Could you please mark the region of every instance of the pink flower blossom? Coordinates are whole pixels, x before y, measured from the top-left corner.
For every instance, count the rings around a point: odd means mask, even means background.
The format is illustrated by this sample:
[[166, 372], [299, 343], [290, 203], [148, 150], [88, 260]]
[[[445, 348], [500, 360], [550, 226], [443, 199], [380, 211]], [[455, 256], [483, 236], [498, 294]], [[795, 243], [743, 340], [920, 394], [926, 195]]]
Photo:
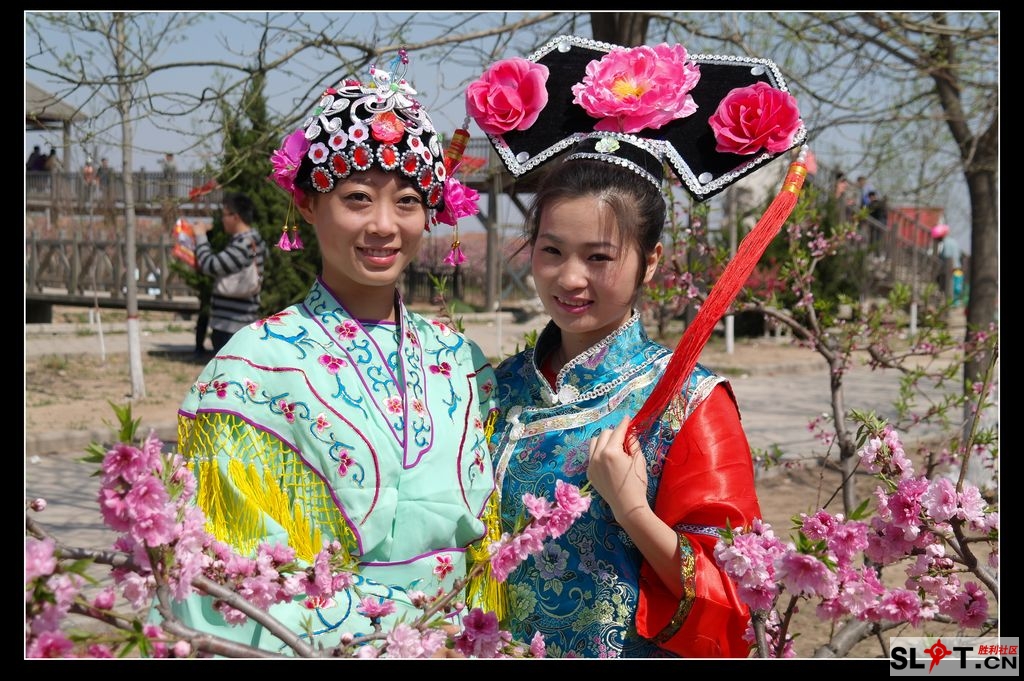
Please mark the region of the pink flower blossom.
[[371, 619], [385, 617], [392, 614], [397, 610], [394, 602], [377, 596], [366, 596], [360, 600], [357, 612]]
[[36, 638], [30, 642], [26, 650], [26, 657], [33, 658], [59, 658], [64, 657], [71, 653], [73, 649], [73, 643], [60, 631], [48, 631], [42, 633]]
[[811, 555], [794, 553], [786, 553], [779, 562], [777, 574], [778, 578], [789, 591], [811, 597], [818, 596], [825, 598], [834, 598], [838, 592], [838, 587], [834, 575], [823, 562]]
[[959, 495], [960, 511], [957, 513], [958, 517], [968, 522], [972, 528], [980, 528], [986, 525], [984, 517], [984, 511], [986, 503], [977, 487], [967, 482], [964, 487], [963, 492]]
[[357, 334], [359, 329], [357, 324], [350, 320], [346, 320], [335, 327], [335, 333], [341, 338], [349, 339], [354, 338]]
[[466, 110], [484, 132], [494, 136], [513, 130], [526, 130], [535, 123], [540, 113], [548, 103], [546, 84], [550, 72], [546, 66], [521, 58], [511, 58], [495, 62], [480, 77], [466, 88]]
[[38, 539], [26, 537], [25, 542], [25, 580], [26, 584], [40, 577], [48, 576], [53, 573], [57, 566], [57, 561], [54, 553], [56, 544], [53, 538]]
[[583, 494], [579, 488], [560, 479], [556, 481], [555, 494], [555, 499], [558, 506], [570, 514], [574, 520], [579, 518], [589, 509], [591, 502], [591, 496]]
[[435, 557], [437, 562], [433, 569], [433, 572], [441, 581], [449, 574], [454, 571], [454, 568], [451, 557], [447, 555], [439, 555]]
[[892, 589], [882, 595], [879, 603], [870, 613], [870, 618], [900, 622], [907, 622], [916, 627], [920, 620], [921, 601], [915, 592], [903, 589]]
[[546, 651], [545, 641], [539, 631], [533, 635], [530, 644], [530, 649], [531, 655], [536, 658], [544, 658]]
[[323, 354], [318, 359], [319, 363], [327, 369], [329, 374], [336, 375], [341, 368], [348, 365], [344, 359], [327, 354]]
[[130, 485], [131, 484], [150, 475], [153, 461], [151, 452], [144, 451], [134, 446], [120, 442], [110, 450], [104, 458], [101, 468], [103, 472], [103, 485], [114, 485], [119, 478]]
[[439, 374], [450, 378], [451, 374], [451, 365], [447, 362], [443, 362], [438, 365], [430, 365], [429, 370], [431, 373], [436, 375]]
[[932, 481], [928, 489], [921, 497], [922, 505], [931, 518], [940, 521], [950, 520], [957, 513], [957, 495], [955, 487], [951, 481], [946, 478], [941, 478]]
[[271, 179], [295, 198], [300, 193], [295, 186], [295, 178], [303, 158], [307, 154], [310, 144], [306, 137], [303, 129], [298, 129], [285, 137], [280, 148], [272, 153], [271, 160], [273, 171], [269, 179]]
[[98, 610], [105, 611], [113, 610], [116, 600], [116, 594], [113, 587], [106, 587], [93, 599], [92, 606]]
[[708, 121], [716, 136], [716, 152], [751, 155], [765, 149], [772, 153], [782, 152], [789, 148], [800, 123], [800, 115], [795, 99], [791, 94], [775, 88], [764, 82], [758, 82], [753, 85], [732, 90], [719, 104], [717, 109]]
[[354, 460], [349, 456], [348, 452], [344, 451], [338, 457], [338, 474], [343, 477], [347, 474], [349, 467], [354, 464]]
[[484, 611], [480, 608], [474, 608], [462, 621], [464, 630], [455, 640], [455, 649], [465, 655], [480, 658], [492, 658], [497, 657], [504, 643], [511, 640], [511, 635], [507, 632], [503, 632], [499, 627], [497, 617], [494, 612]]
[[491, 553], [490, 560], [491, 576], [498, 582], [504, 582], [508, 575], [522, 562], [522, 558], [517, 555], [516, 547], [511, 544], [511, 540], [509, 535], [505, 532], [498, 542], [491, 543], [490, 548]]
[[[444, 192], [444, 208], [435, 215], [437, 221], [454, 227], [460, 218], [476, 215], [479, 211], [479, 192], [465, 185], [453, 177], [449, 177], [445, 183]], [[453, 176], [458, 166], [452, 172]]]
[[698, 65], [687, 62], [688, 54], [683, 45], [662, 43], [655, 46], [642, 46], [631, 48], [616, 47], [599, 60], [591, 61], [587, 66], [583, 80], [572, 87], [573, 103], [578, 104], [591, 116], [600, 119], [594, 127], [596, 131], [634, 133], [649, 128], [658, 129], [674, 120], [689, 116], [698, 109], [690, 93], [701, 78]]
[[390, 658], [429, 658], [433, 651], [428, 652], [423, 643], [423, 634], [417, 629], [405, 623], [399, 623], [386, 636], [387, 647], [386, 656]]
[[966, 627], [980, 627], [988, 617], [988, 603], [986, 593], [975, 582], [967, 582], [961, 591], [943, 605], [942, 612], [953, 618], [960, 625]]
[[271, 324], [276, 325], [280, 325], [285, 323], [284, 317], [290, 316], [291, 313], [287, 311], [283, 311], [268, 316], [268, 317], [256, 320], [250, 326], [255, 329], [261, 328], [265, 325]]
[[212, 386], [218, 398], [222, 399], [226, 398], [227, 394], [228, 383], [223, 381], [217, 380], [212, 381]]

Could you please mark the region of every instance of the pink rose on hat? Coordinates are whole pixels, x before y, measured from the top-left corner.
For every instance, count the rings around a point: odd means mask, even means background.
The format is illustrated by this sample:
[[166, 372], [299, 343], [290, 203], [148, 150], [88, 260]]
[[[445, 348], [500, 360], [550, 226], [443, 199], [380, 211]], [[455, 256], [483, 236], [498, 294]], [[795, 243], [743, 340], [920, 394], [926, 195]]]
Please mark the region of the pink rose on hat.
[[749, 86], [735, 89], [728, 93], [708, 122], [716, 136], [716, 152], [750, 155], [765, 149], [772, 153], [779, 153], [791, 148], [793, 137], [800, 125], [799, 111], [795, 99], [791, 94], [775, 88], [763, 81]]
[[466, 103], [467, 111], [486, 134], [498, 135], [513, 130], [524, 130], [532, 126], [548, 102], [546, 84], [549, 72], [546, 66], [521, 58], [511, 58], [496, 62], [483, 73], [481, 77], [469, 85], [466, 91]]

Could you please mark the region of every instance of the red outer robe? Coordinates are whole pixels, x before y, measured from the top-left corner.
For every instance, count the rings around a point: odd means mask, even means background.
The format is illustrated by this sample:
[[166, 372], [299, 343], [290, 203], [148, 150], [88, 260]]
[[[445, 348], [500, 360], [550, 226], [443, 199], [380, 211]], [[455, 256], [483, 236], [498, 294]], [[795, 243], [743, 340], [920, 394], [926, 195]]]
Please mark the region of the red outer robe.
[[[654, 509], [659, 518], [673, 528], [682, 523], [737, 528], [749, 526], [753, 519], [760, 517], [750, 448], [743, 430], [734, 397], [728, 387], [720, 384], [685, 421], [666, 458]], [[686, 550], [683, 562], [684, 597], [682, 602], [667, 589], [647, 561], [642, 565], [639, 603], [635, 621], [639, 635], [658, 640], [662, 647], [686, 657], [747, 657], [751, 646], [741, 638], [749, 623], [749, 609], [739, 599], [736, 586], [716, 564], [713, 553], [717, 540], [711, 536], [682, 532], [681, 545], [690, 544], [693, 553], [692, 578], [688, 575]], [[687, 579], [694, 598], [686, 596]]]

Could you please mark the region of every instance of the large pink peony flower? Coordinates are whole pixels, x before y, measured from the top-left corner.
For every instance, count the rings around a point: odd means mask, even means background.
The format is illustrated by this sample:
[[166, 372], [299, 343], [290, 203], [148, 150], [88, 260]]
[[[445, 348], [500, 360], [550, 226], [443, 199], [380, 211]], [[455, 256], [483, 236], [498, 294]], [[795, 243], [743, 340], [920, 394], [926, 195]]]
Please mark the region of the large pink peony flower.
[[512, 130], [524, 130], [533, 125], [548, 102], [546, 86], [549, 71], [546, 66], [521, 58], [511, 58], [496, 62], [486, 70], [480, 78], [469, 85], [465, 94], [467, 111], [485, 133], [498, 135]]
[[281, 148], [274, 151], [271, 157], [273, 169], [270, 179], [294, 196], [297, 194], [295, 179], [300, 165], [310, 146], [310, 142], [306, 139], [304, 129], [298, 129], [283, 139]]
[[700, 71], [697, 65], [687, 62], [688, 54], [683, 45], [662, 43], [653, 47], [615, 48], [599, 60], [591, 61], [587, 66], [583, 80], [572, 87], [574, 102], [586, 110], [589, 115], [601, 119], [593, 128], [598, 131], [632, 133], [648, 128], [657, 129], [674, 120], [691, 115], [698, 109], [690, 93], [700, 79]]
[[716, 111], [709, 120], [716, 137], [716, 150], [723, 153], [750, 155], [764, 149], [773, 153], [782, 152], [789, 148], [800, 123], [800, 115], [795, 98], [791, 94], [774, 88], [763, 81], [750, 86], [734, 89], [721, 101]]

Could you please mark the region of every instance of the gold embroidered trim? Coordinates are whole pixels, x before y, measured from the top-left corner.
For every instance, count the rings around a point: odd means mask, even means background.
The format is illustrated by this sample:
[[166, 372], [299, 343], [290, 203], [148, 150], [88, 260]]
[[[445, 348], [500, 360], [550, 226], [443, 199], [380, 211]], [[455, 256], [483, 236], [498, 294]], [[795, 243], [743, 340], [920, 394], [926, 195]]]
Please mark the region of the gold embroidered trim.
[[657, 634], [652, 639], [655, 643], [662, 644], [668, 641], [678, 633], [692, 608], [696, 596], [695, 581], [695, 556], [688, 538], [680, 534], [679, 539], [681, 562], [681, 581], [683, 588], [683, 595], [677, 611], [668, 624]]

